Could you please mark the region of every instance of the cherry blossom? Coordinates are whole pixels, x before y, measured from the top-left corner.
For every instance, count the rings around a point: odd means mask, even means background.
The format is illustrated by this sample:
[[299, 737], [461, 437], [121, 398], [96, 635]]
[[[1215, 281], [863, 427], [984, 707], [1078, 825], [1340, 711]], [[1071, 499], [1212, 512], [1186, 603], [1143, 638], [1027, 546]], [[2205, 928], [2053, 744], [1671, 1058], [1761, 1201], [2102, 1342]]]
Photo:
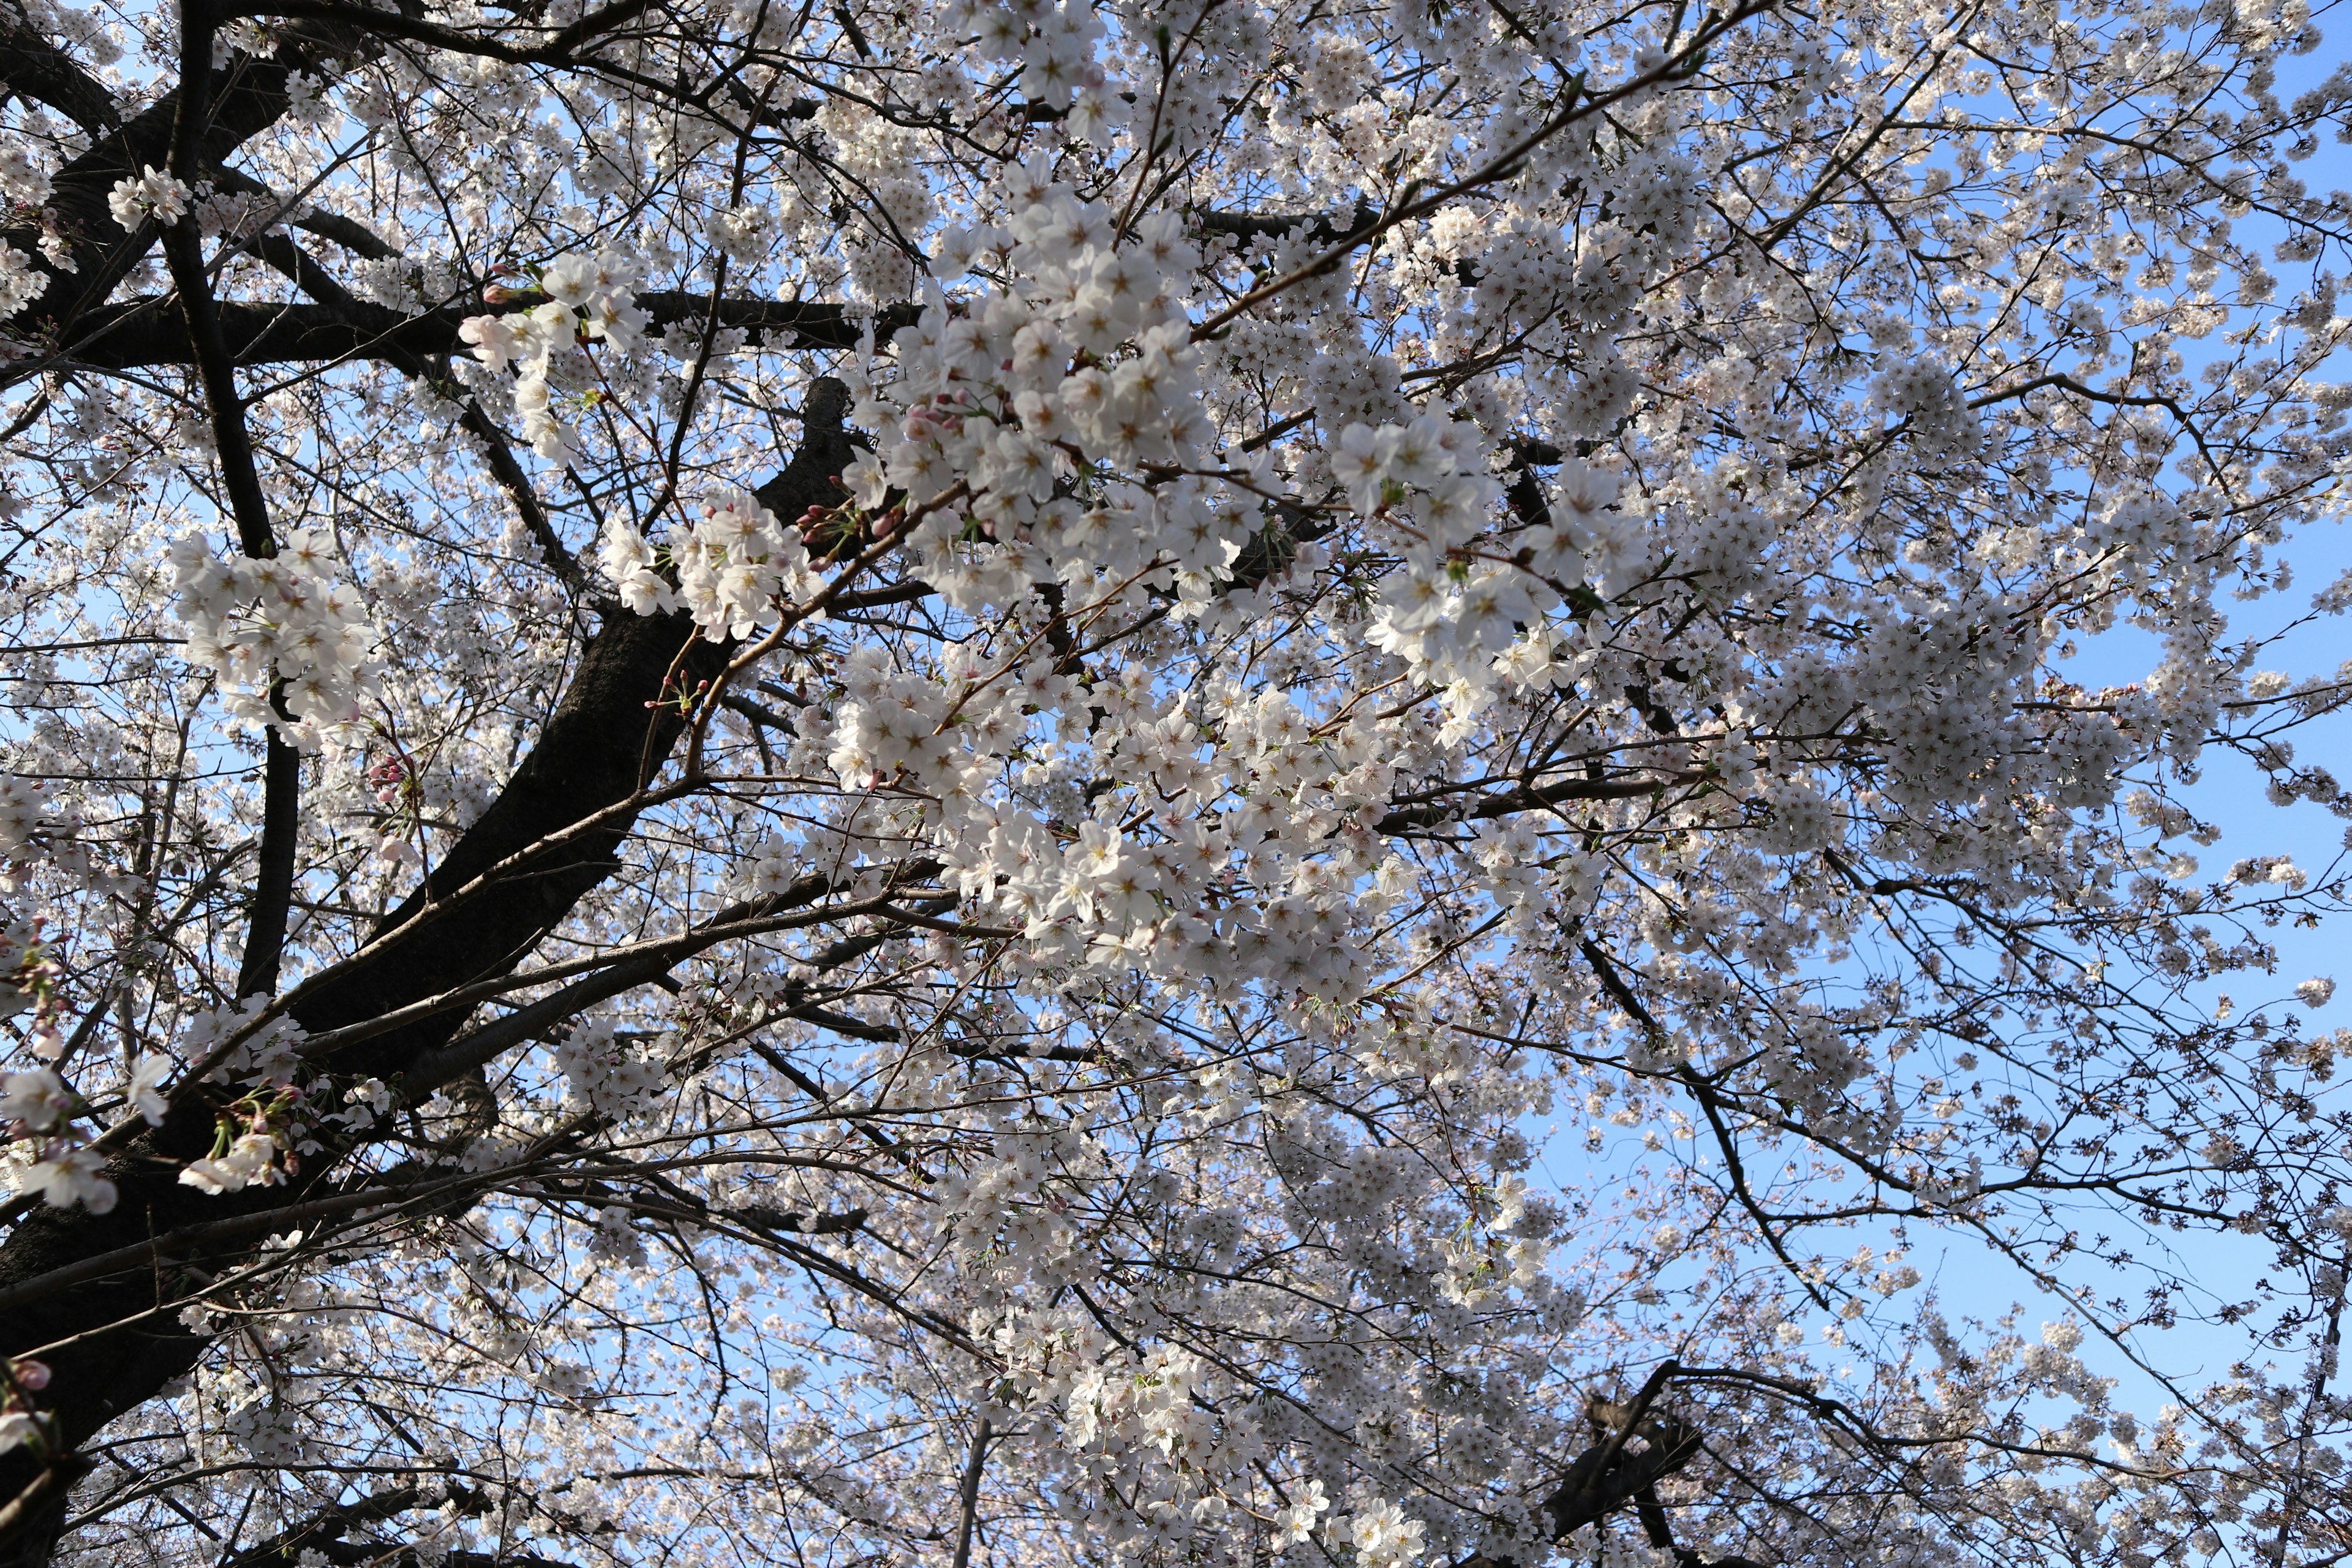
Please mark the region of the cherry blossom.
[[1033, 0], [763, 5], [93, 7], [28, 0], [0, 20], [0, 613], [12, 655], [0, 701], [0, 1552], [12, 1563], [469, 1567], [650, 1563], [1238, 1567], [2334, 1563], [2352, 1530], [2339, 1352], [2352, 1181], [2333, 982], [2294, 966], [2344, 918], [2341, 623], [2350, 197], [2327, 188], [2352, 90], [2302, 4], [1777, 7]]

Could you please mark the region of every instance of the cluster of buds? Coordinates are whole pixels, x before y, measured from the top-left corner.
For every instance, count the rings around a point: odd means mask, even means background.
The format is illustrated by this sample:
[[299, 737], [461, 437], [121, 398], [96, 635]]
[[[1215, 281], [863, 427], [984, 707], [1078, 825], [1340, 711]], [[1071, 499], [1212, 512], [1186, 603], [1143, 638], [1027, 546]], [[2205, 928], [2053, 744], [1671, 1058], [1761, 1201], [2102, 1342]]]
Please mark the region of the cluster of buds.
[[54, 1447], [48, 1417], [34, 1406], [31, 1396], [48, 1385], [49, 1368], [38, 1360], [0, 1358], [0, 1454], [22, 1446], [30, 1446], [37, 1458], [46, 1459]]
[[251, 1186], [279, 1184], [299, 1173], [299, 1156], [290, 1145], [296, 1115], [304, 1097], [299, 1088], [283, 1087], [249, 1094], [222, 1110], [217, 1121], [215, 1141], [210, 1154], [193, 1162], [180, 1173], [179, 1182], [215, 1195]]
[[366, 779], [375, 788], [376, 797], [380, 804], [392, 806], [415, 795], [417, 786], [406, 759], [394, 753], [373, 763], [367, 769]]
[[708, 679], [697, 680], [689, 690], [679, 678], [665, 678], [660, 696], [646, 700], [643, 705], [648, 710], [675, 712], [682, 718], [690, 716], [701, 701], [711, 685]]
[[47, 1061], [57, 1061], [64, 1053], [62, 998], [57, 982], [62, 972], [47, 944], [38, 939], [45, 918], [37, 915], [0, 933], [0, 963], [8, 965], [0, 974], [0, 1017], [30, 1011], [27, 1031], [35, 1055]]
[[423, 829], [424, 786], [415, 764], [387, 734], [383, 735], [392, 751], [368, 767], [364, 775], [379, 805], [386, 809], [386, 821], [375, 852], [387, 860], [418, 867], [424, 863], [418, 846]]

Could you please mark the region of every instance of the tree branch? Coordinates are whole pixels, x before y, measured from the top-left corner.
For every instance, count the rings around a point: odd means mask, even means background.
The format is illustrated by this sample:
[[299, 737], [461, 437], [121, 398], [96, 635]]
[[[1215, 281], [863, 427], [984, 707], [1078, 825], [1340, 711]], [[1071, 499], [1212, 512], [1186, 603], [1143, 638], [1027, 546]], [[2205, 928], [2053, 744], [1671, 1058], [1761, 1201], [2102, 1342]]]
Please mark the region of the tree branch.
[[[127, 235], [113, 216], [109, 199], [119, 180], [140, 175], [146, 167], [172, 167], [183, 93], [193, 93], [205, 104], [203, 114], [188, 118], [193, 146], [178, 166], [202, 172], [220, 166], [246, 142], [278, 121], [290, 105], [287, 83], [297, 69], [327, 80], [341, 75], [341, 63], [362, 52], [363, 39], [311, 23], [283, 28], [276, 56], [265, 61], [238, 52], [219, 70], [200, 69], [143, 110], [111, 129], [56, 174], [47, 205], [69, 242], [69, 268], [54, 267], [38, 250], [42, 231], [33, 224], [19, 222], [1, 232], [34, 269], [48, 277], [47, 289], [6, 322], [10, 335], [36, 342], [66, 342], [79, 335], [83, 317], [96, 310], [157, 239], [152, 224]], [[12, 380], [44, 367], [37, 358], [11, 366]], [[193, 363], [194, 350], [184, 341], [179, 363]]]
[[[459, 424], [482, 445], [484, 460], [538, 544], [547, 563], [575, 588], [586, 586], [586, 575], [561, 537], [504, 434], [472, 396], [458, 392]], [[265, 234], [251, 242], [251, 249], [324, 307], [352, 321], [365, 306], [286, 236]], [[446, 384], [449, 378], [421, 355], [393, 345], [383, 357], [404, 374], [428, 384]]]
[[[196, 218], [190, 211], [163, 234], [163, 247], [205, 398], [224, 491], [245, 555], [273, 558], [278, 550], [232, 361], [222, 341]], [[300, 754], [272, 724], [265, 731], [263, 821], [255, 883], [236, 991], [238, 997], [273, 993], [277, 986], [296, 871], [300, 780]], [[175, 108], [168, 161], [169, 171], [186, 181], [199, 166], [211, 113], [208, 93], [214, 30], [208, 11], [195, 0], [183, 5], [181, 36], [183, 84]], [[279, 684], [268, 699], [282, 719], [289, 719]]]
[[[650, 617], [615, 612], [587, 643], [572, 682], [504, 790], [352, 962], [308, 986], [290, 1011], [314, 1035], [380, 1018], [419, 1000], [509, 973], [587, 892], [613, 873], [643, 798], [646, 769], [669, 755], [685, 728], [675, 705], [656, 702], [675, 673], [688, 684], [717, 673], [728, 650], [701, 639], [686, 616]], [[160, 1308], [184, 1292], [183, 1268], [232, 1267], [298, 1205], [314, 1201], [335, 1153], [309, 1160], [297, 1181], [208, 1197], [177, 1182], [178, 1170], [213, 1146], [215, 1112], [201, 1093], [177, 1099], [161, 1128], [139, 1128], [112, 1150], [106, 1170], [121, 1198], [110, 1214], [42, 1207], [26, 1212], [0, 1248], [0, 1298], [47, 1275], [78, 1280], [0, 1312], [0, 1355], [20, 1355], [41, 1345], [52, 1376], [38, 1396], [63, 1447], [77, 1445], [191, 1368], [208, 1339]], [[478, 1033], [462, 1052], [444, 1053], [472, 1009], [434, 1012], [374, 1036], [347, 1067], [390, 1079], [411, 1068], [459, 1075], [532, 1021], [514, 1014]], [[809, 504], [826, 497], [850, 447], [841, 425], [846, 396], [837, 383], [814, 389], [803, 415], [803, 450], [761, 493], [772, 505]], [[183, 1233], [208, 1238], [169, 1268], [92, 1266], [107, 1257], [152, 1257], [152, 1237]], [[0, 1456], [0, 1498], [21, 1493], [39, 1474], [27, 1447]]]
[[[223, 302], [215, 308], [222, 338], [237, 363], [326, 363], [393, 358], [397, 353], [426, 358], [469, 353], [457, 332], [464, 319], [495, 308], [478, 301], [448, 304], [413, 316], [354, 299], [349, 310], [319, 303]], [[55, 350], [55, 358], [100, 371], [193, 363], [196, 353], [182, 324], [150, 299], [115, 303], [86, 313], [76, 336]], [[865, 323], [852, 307], [835, 303], [730, 299], [718, 302], [719, 326], [785, 340], [775, 347], [853, 349]], [[636, 297], [656, 328], [708, 319], [713, 304], [709, 297], [662, 289]], [[874, 317], [877, 342], [916, 319], [915, 307], [884, 306]], [[526, 309], [543, 301], [543, 296], [521, 292], [495, 310]]]
[[[325, 238], [355, 254], [375, 260], [396, 259], [401, 253], [367, 226], [331, 212], [311, 211], [284, 220], [289, 225]], [[285, 203], [268, 184], [239, 170], [225, 167], [215, 170], [212, 176], [218, 190], [263, 197], [280, 208]]]
[[976, 1419], [973, 1438], [960, 1486], [960, 1510], [957, 1542], [950, 1568], [968, 1568], [977, 1517], [978, 1497], [987, 1447], [992, 1436], [991, 1422], [984, 1415]]
[[111, 91], [89, 74], [51, 40], [28, 25], [0, 17], [0, 82], [10, 91], [56, 109], [94, 137], [121, 124]]

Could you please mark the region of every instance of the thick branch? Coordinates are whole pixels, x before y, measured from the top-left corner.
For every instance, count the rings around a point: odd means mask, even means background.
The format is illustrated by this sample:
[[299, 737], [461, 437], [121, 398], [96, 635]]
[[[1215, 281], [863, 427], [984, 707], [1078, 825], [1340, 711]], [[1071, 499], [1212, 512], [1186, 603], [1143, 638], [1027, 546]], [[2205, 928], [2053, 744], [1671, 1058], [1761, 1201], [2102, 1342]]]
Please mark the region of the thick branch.
[[[321, 237], [360, 256], [377, 260], [395, 259], [401, 253], [375, 232], [358, 221], [329, 212], [312, 210], [287, 219], [290, 226]], [[221, 191], [266, 198], [275, 205], [284, 201], [264, 183], [238, 170], [222, 167], [212, 174], [215, 187]]]
[[[686, 620], [620, 615], [591, 639], [572, 686], [509, 785], [395, 916], [401, 928], [300, 1006], [297, 1019], [314, 1032], [363, 1020], [469, 980], [507, 970], [613, 868], [631, 819], [620, 815], [570, 840], [516, 877], [437, 919], [434, 900], [481, 870], [636, 792], [643, 752], [666, 755], [681, 729], [672, 711], [646, 710], [695, 632]], [[190, 1368], [205, 1341], [161, 1308], [188, 1288], [177, 1268], [113, 1272], [0, 1314], [0, 1353], [21, 1354], [43, 1345], [54, 1376], [45, 1394], [64, 1443], [76, 1445]], [[121, 1199], [110, 1214], [42, 1209], [26, 1215], [0, 1248], [0, 1289], [142, 1243], [148, 1237], [248, 1215], [272, 1217], [305, 1197], [325, 1162], [317, 1162], [301, 1183], [208, 1197], [177, 1183], [177, 1169], [212, 1146], [214, 1112], [194, 1097], [109, 1163]], [[465, 1022], [463, 1015], [435, 1016], [372, 1041], [362, 1068], [390, 1078], [407, 1061], [446, 1042]], [[17, 1489], [28, 1478], [22, 1451], [0, 1459], [0, 1489]], [[215, 1272], [252, 1243], [224, 1239], [225, 1254], [186, 1259]]]
[[348, 1503], [333, 1505], [226, 1561], [226, 1568], [278, 1568], [282, 1563], [293, 1563], [305, 1549], [324, 1549], [328, 1542], [340, 1542], [352, 1529], [382, 1521], [424, 1506], [437, 1506], [440, 1499], [428, 1500], [422, 1488], [408, 1483]]
[[326, 0], [270, 0], [231, 6], [231, 15], [252, 16], [301, 17], [346, 25], [380, 37], [404, 39], [446, 49], [521, 64], [580, 65], [588, 63], [572, 58], [573, 51], [627, 24], [651, 7], [655, 0], [616, 0], [556, 30], [542, 43], [527, 46], [443, 26], [415, 16], [343, 5]]
[[269, 994], [277, 991], [297, 868], [297, 843], [299, 817], [300, 752], [282, 738], [273, 725], [265, 736], [263, 826], [257, 861], [254, 896], [247, 913], [247, 930], [236, 987], [237, 997]]
[[[528, 309], [542, 297], [520, 293], [497, 308], [476, 302], [447, 305], [413, 316], [357, 300], [352, 310], [319, 303], [224, 302], [217, 308], [222, 334], [233, 358], [240, 364], [388, 359], [403, 354], [426, 358], [467, 353], [457, 331], [465, 318], [489, 310]], [[58, 356], [98, 370], [192, 363], [195, 352], [176, 315], [149, 300], [121, 302], [89, 312], [71, 339], [59, 345]], [[851, 348], [858, 342], [863, 322], [848, 305], [730, 298], [719, 303], [719, 323], [791, 348]], [[712, 310], [709, 298], [677, 291], [653, 291], [636, 299], [658, 329], [680, 321], [700, 326]], [[880, 342], [916, 318], [913, 307], [892, 306], [876, 312], [876, 336]]]
[[[56, 174], [47, 204], [70, 246], [71, 271], [51, 266], [38, 252], [39, 229], [20, 224], [6, 230], [4, 237], [49, 279], [46, 290], [8, 322], [10, 334], [37, 341], [69, 342], [80, 334], [80, 320], [102, 302], [156, 240], [152, 225], [127, 235], [113, 216], [109, 199], [118, 181], [170, 165], [184, 83], [102, 136]], [[224, 163], [242, 143], [278, 121], [289, 107], [287, 82], [296, 69], [326, 79], [341, 74], [336, 61], [352, 57], [360, 40], [314, 24], [298, 24], [282, 30], [278, 54], [268, 61], [236, 53], [226, 67], [202, 75], [196, 87], [205, 111], [191, 120], [192, 152], [184, 166], [205, 171]], [[181, 363], [194, 357], [183, 332]]]
[[1471, 803], [1453, 802], [1403, 807], [1389, 812], [1377, 826], [1380, 833], [1391, 835], [1453, 821], [1486, 820], [1531, 810], [1539, 810], [1574, 800], [1609, 800], [1636, 798], [1696, 781], [1698, 775], [1681, 773], [1654, 778], [1566, 779], [1540, 786], [1527, 785], [1491, 795], [1478, 795]]
[[81, 68], [56, 43], [19, 19], [0, 14], [0, 81], [9, 91], [41, 103], [68, 116], [85, 132], [98, 136], [121, 123], [110, 90]]
[[[1702, 1436], [1694, 1425], [1655, 1408], [1669, 1384], [1682, 1369], [1671, 1359], [1656, 1367], [1633, 1399], [1622, 1401], [1591, 1400], [1586, 1413], [1600, 1439], [1575, 1460], [1557, 1488], [1540, 1506], [1553, 1541], [1559, 1542], [1632, 1503], [1652, 1545], [1673, 1552], [1680, 1568], [1760, 1568], [1746, 1557], [1734, 1556], [1710, 1560], [1674, 1542], [1665, 1510], [1654, 1492], [1659, 1481], [1684, 1469], [1702, 1449]], [[1528, 1568], [1514, 1560], [1475, 1556], [1459, 1568]]]
[[1360, 197], [1352, 213], [1263, 214], [1231, 211], [1203, 210], [1194, 215], [1195, 221], [1209, 233], [1243, 239], [1278, 238], [1300, 232], [1319, 242], [1328, 244], [1371, 226], [1379, 220], [1379, 211], [1370, 201]]

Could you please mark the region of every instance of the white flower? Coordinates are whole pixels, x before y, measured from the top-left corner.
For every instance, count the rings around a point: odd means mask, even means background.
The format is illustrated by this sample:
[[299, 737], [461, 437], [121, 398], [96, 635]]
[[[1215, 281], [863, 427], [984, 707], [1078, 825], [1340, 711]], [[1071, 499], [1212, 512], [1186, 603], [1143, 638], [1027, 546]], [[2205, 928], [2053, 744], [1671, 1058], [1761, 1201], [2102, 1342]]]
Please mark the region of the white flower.
[[20, 1178], [24, 1191], [40, 1194], [48, 1206], [68, 1207], [79, 1203], [94, 1214], [107, 1214], [116, 1205], [117, 1187], [101, 1174], [103, 1158], [94, 1150], [85, 1147], [62, 1147], [27, 1167]]
[[1383, 1500], [1349, 1516], [1346, 1521], [1348, 1543], [1353, 1546], [1362, 1568], [1395, 1568], [1422, 1555], [1425, 1526], [1421, 1521], [1409, 1518], [1397, 1504]]
[[239, 1190], [249, 1184], [268, 1185], [283, 1181], [283, 1172], [275, 1165], [276, 1143], [268, 1133], [249, 1131], [238, 1137], [226, 1154], [218, 1158], [201, 1158], [192, 1162], [179, 1175], [180, 1183], [215, 1195]]
[[878, 509], [888, 489], [888, 481], [882, 465], [872, 452], [861, 452], [845, 468], [842, 477], [843, 483], [857, 505], [869, 510]]
[[1280, 1547], [1306, 1541], [1311, 1537], [1319, 1516], [1331, 1507], [1320, 1480], [1309, 1479], [1303, 1488], [1291, 1488], [1291, 1503], [1278, 1511], [1275, 1545]]
[[1554, 523], [1570, 522], [1588, 526], [1616, 500], [1623, 484], [1619, 476], [1574, 458], [1562, 461], [1557, 478], [1557, 498], [1553, 511]]
[[0, 194], [30, 206], [39, 206], [47, 201], [52, 192], [52, 177], [33, 161], [29, 148], [18, 142], [13, 141], [0, 145]]
[[466, 318], [458, 327], [460, 340], [471, 346], [477, 358], [493, 371], [503, 370], [517, 358], [523, 350], [525, 340], [513, 317], [483, 314]]
[[1361, 516], [1370, 517], [1381, 505], [1388, 476], [1379, 432], [1360, 423], [1347, 426], [1340, 432], [1338, 451], [1331, 456], [1332, 471], [1346, 491], [1350, 507]]
[[175, 223], [187, 212], [192, 194], [189, 187], [180, 180], [148, 164], [140, 177], [118, 180], [110, 195], [109, 205], [118, 224], [127, 231], [136, 231], [151, 216], [164, 226]]
[[335, 1118], [352, 1127], [363, 1128], [371, 1125], [391, 1107], [394, 1099], [390, 1090], [381, 1080], [371, 1077], [347, 1089], [342, 1095], [343, 1103], [350, 1108]]
[[0, 321], [12, 317], [46, 292], [50, 279], [46, 273], [35, 270], [26, 254], [11, 246], [0, 244]]
[[2295, 995], [2305, 1006], [2315, 1009], [2326, 1005], [2332, 997], [2336, 985], [2332, 978], [2315, 977], [2298, 984], [2295, 988]]
[[23, 860], [35, 853], [35, 839], [51, 826], [47, 817], [47, 803], [42, 796], [42, 783], [10, 775], [0, 775], [0, 859]]
[[615, 515], [608, 521], [599, 546], [597, 560], [600, 569], [614, 584], [625, 605], [639, 616], [667, 613], [678, 607], [675, 588], [656, 568], [656, 555], [642, 534], [627, 521]]
[[152, 1054], [140, 1058], [126, 1087], [126, 1098], [131, 1107], [152, 1125], [162, 1125], [169, 1104], [159, 1089], [175, 1065], [171, 1058], [158, 1054]]
[[[202, 539], [184, 538], [168, 551], [177, 594], [175, 615], [189, 632], [188, 657], [217, 671], [235, 713], [275, 729], [298, 744], [313, 745], [355, 718], [373, 684], [377, 636], [356, 593], [337, 580], [331, 539], [320, 530], [291, 529], [276, 558], [215, 560]], [[288, 723], [266, 698], [270, 687], [286, 682], [286, 705], [298, 722]]]
[[517, 411], [521, 416], [522, 434], [539, 456], [554, 465], [562, 466], [572, 462], [577, 456], [570, 430], [551, 412], [551, 390], [542, 371], [532, 371], [516, 383], [513, 395]]
[[574, 254], [562, 256], [548, 265], [541, 274], [541, 288], [552, 299], [574, 309], [586, 304], [598, 289], [597, 268], [591, 258]]
[[54, 1069], [35, 1068], [0, 1077], [0, 1120], [20, 1121], [28, 1131], [47, 1132], [59, 1125], [72, 1106], [72, 1095]]
[[241, 1177], [215, 1160], [206, 1157], [194, 1160], [180, 1173], [179, 1184], [193, 1186], [211, 1196], [239, 1189], [245, 1184]]

